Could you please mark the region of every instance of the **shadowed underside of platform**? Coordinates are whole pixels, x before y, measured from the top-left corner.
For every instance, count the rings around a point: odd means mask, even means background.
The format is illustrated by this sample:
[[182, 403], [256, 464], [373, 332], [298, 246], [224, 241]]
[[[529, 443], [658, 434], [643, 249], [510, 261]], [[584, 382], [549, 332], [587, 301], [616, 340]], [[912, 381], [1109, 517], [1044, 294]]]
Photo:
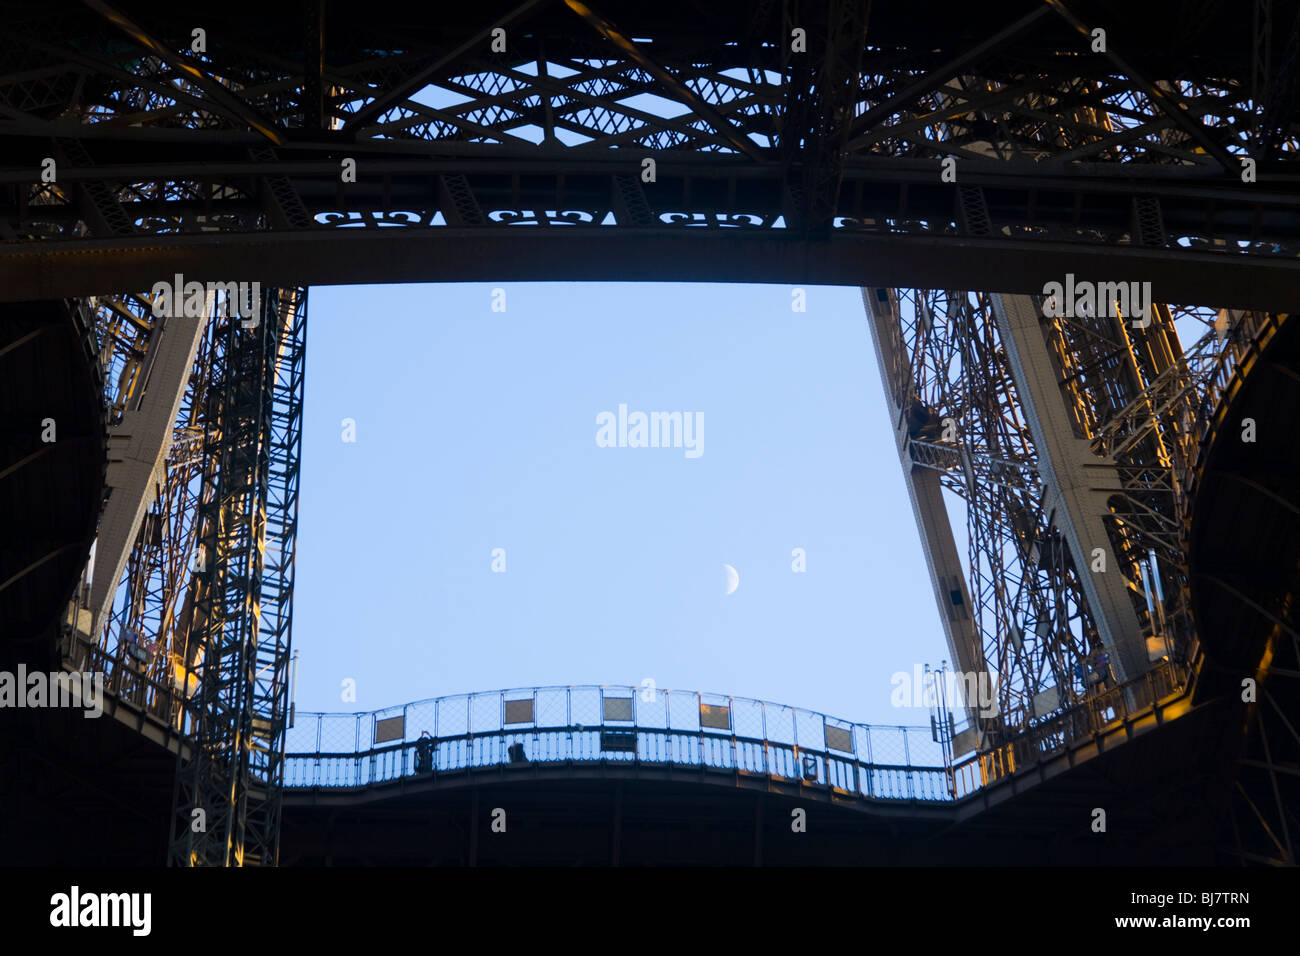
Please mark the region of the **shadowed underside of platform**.
[[[1217, 827], [1224, 769], [1215, 739], [1226, 726], [1221, 706], [1211, 704], [1118, 745], [1058, 776], [1045, 777], [1035, 765], [998, 784], [1010, 798], [998, 801], [978, 796], [960, 804], [830, 798], [822, 785], [779, 784], [706, 768], [647, 768], [614, 761], [538, 767], [500, 765], [422, 780], [407, 779], [357, 792], [290, 790], [284, 798], [281, 865], [714, 864], [719, 865], [963, 865], [1212, 864], [1226, 836]], [[176, 755], [117, 718], [85, 719], [77, 710], [9, 711], [0, 747], [0, 863], [160, 865], [165, 861], [167, 816]], [[505, 810], [506, 832], [492, 831], [492, 810]], [[1094, 810], [1106, 810], [1106, 833], [1093, 832]], [[797, 834], [792, 828], [794, 810], [804, 810], [806, 830]]]

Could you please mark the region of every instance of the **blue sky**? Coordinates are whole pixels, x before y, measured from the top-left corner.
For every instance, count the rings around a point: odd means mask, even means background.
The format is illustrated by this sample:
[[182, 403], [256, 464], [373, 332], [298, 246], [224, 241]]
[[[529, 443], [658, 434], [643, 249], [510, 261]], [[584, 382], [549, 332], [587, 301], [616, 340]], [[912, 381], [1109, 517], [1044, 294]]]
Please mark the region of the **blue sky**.
[[[891, 433], [858, 289], [806, 286], [806, 312], [794, 312], [789, 285], [555, 283], [316, 287], [311, 290], [294, 638], [299, 653], [298, 710], [364, 711], [439, 695], [545, 684], [641, 684], [764, 698], [868, 723], [928, 723], [928, 710], [891, 707], [891, 674], [948, 657]], [[703, 417], [702, 455], [691, 460], [681, 448], [601, 448], [596, 443], [598, 413], [628, 410], [689, 412]], [[740, 587], [725, 595], [723, 564], [737, 568]], [[356, 680], [356, 703], [341, 701], [341, 681]], [[795, 547], [806, 549], [806, 573], [791, 571]], [[505, 312], [493, 312], [493, 288], [505, 290]], [[505, 549], [505, 573], [492, 571], [495, 548]], [[355, 442], [343, 441], [343, 419], [355, 420]]]

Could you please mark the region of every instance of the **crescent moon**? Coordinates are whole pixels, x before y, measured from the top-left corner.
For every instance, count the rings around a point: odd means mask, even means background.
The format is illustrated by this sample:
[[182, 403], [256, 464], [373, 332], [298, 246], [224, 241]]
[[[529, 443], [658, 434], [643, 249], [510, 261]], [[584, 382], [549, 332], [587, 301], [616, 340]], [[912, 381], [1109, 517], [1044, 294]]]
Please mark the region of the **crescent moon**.
[[736, 590], [739, 584], [739, 576], [736, 570], [730, 564], [725, 564], [724, 568], [726, 576], [726, 583], [725, 594], [730, 595]]

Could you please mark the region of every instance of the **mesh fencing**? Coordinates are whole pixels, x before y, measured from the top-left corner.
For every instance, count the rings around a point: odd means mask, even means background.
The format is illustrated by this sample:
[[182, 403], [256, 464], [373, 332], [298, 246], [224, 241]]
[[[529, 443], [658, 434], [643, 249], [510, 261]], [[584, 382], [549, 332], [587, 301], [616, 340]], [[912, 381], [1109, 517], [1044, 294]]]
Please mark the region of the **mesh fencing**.
[[721, 772], [760, 775], [874, 799], [950, 801], [954, 790], [940, 747], [927, 727], [873, 726], [848, 722], [803, 709], [748, 698], [620, 685], [616, 686], [545, 687], [451, 696], [356, 714], [300, 714], [286, 736], [286, 787], [359, 788], [414, 776], [546, 763], [589, 763], [685, 766]]

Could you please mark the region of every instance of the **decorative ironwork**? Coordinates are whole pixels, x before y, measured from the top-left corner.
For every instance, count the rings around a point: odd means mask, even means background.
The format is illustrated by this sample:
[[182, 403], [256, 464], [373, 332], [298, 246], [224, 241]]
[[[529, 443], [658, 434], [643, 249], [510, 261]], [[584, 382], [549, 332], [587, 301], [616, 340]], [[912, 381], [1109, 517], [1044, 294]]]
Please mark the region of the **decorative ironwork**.
[[[1160, 299], [1185, 302], [1215, 291], [1240, 305], [1292, 306], [1300, 245], [1300, 192], [1296, 188], [1295, 36], [1248, 33], [1233, 3], [1204, 3], [1193, 18], [1162, 2], [1105, 12], [1083, 0], [1031, 6], [1012, 22], [978, 28], [965, 8], [937, 5], [933, 16], [911, 17], [858, 0], [646, 9], [615, 0], [601, 8], [532, 2], [514, 9], [507, 54], [492, 52], [488, 35], [503, 15], [464, 11], [392, 34], [364, 8], [320, 8], [310, 17], [272, 7], [135, 5], [128, 17], [98, 1], [64, 11], [57, 28], [20, 4], [3, 4], [5, 70], [0, 76], [0, 290], [12, 297], [111, 293], [94, 272], [63, 267], [84, 248], [123, 252], [116, 287], [139, 287], [179, 256], [191, 273], [203, 262], [191, 244], [219, 244], [224, 233], [258, 233], [259, 244], [226, 250], [227, 262], [297, 270], [302, 283], [394, 280], [402, 255], [358, 256], [356, 246], [321, 246], [303, 263], [291, 241], [350, 222], [404, 225], [386, 241], [464, 244], [444, 223], [491, 243], [494, 279], [531, 276], [531, 235], [502, 227], [537, 218], [591, 229], [594, 245], [568, 260], [611, 278], [626, 274], [649, 230], [702, 223], [773, 229], [776, 245], [737, 252], [731, 278], [978, 288], [992, 267], [1001, 290], [1033, 292], [1072, 254], [1115, 273], [1154, 281]], [[876, 229], [913, 248], [886, 266], [867, 243]], [[1107, 52], [1096, 53], [1080, 30], [1100, 15], [1107, 21]], [[1282, 63], [1274, 84], [1262, 103], [1258, 63]], [[195, 17], [205, 22], [209, 47], [200, 57], [189, 50]], [[708, 253], [685, 248], [681, 263], [662, 262], [667, 279]], [[957, 182], [940, 179], [944, 158], [961, 164]], [[57, 180], [41, 180], [42, 158], [59, 160]], [[356, 182], [341, 179], [342, 158], [357, 162]], [[806, 53], [791, 46], [795, 26], [805, 34]], [[347, 233], [347, 243], [368, 241], [370, 228]], [[656, 160], [657, 175], [642, 180], [645, 159]], [[1152, 51], [1177, 48], [1179, 60]]]

